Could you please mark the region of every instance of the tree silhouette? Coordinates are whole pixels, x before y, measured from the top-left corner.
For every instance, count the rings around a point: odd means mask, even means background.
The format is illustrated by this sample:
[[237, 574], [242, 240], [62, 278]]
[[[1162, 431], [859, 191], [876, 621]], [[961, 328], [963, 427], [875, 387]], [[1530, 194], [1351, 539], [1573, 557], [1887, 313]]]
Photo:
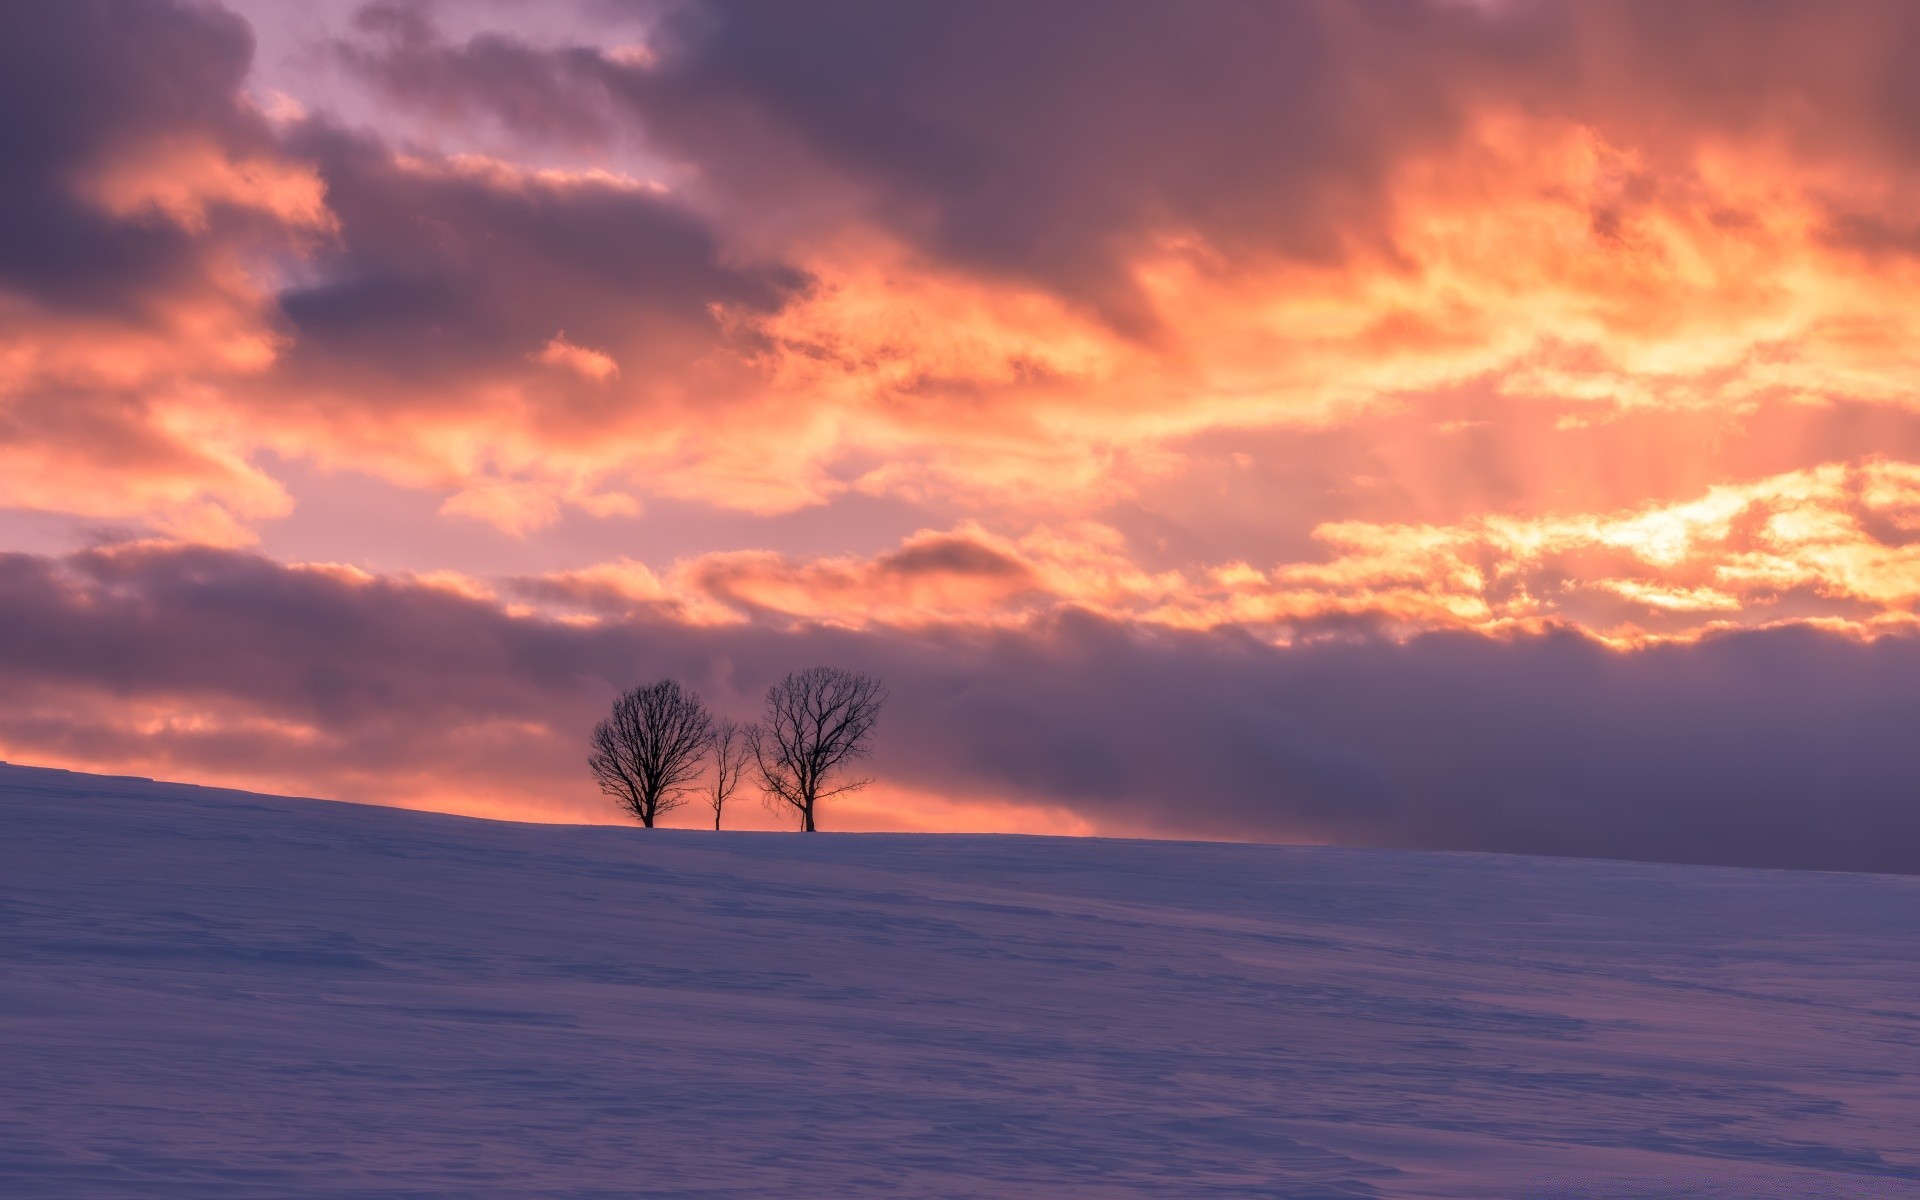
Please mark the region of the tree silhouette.
[[697, 694], [670, 679], [628, 691], [616, 699], [611, 714], [593, 729], [589, 764], [602, 790], [646, 827], [653, 828], [661, 815], [682, 803], [687, 784], [699, 775], [712, 729], [712, 720]]
[[803, 831], [815, 832], [818, 801], [869, 785], [871, 779], [857, 778], [829, 786], [830, 778], [849, 761], [870, 755], [872, 731], [888, 694], [873, 676], [829, 667], [816, 667], [790, 674], [767, 690], [765, 720], [749, 728], [748, 745], [769, 804], [797, 812]]
[[709, 741], [713, 762], [713, 770], [703, 794], [713, 810], [715, 831], [720, 829], [724, 806], [737, 786], [749, 755], [750, 730], [730, 719], [722, 718], [714, 723]]

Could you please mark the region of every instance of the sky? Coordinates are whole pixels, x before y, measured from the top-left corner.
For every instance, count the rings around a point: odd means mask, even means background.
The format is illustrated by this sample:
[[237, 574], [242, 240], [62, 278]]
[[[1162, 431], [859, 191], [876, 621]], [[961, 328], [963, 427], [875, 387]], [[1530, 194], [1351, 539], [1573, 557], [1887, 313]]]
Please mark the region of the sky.
[[[1898, 3], [997, 0], [960, 4], [703, 0], [68, 1], [0, 17], [0, 758], [524, 820], [617, 820], [585, 769], [585, 734], [620, 689], [671, 675], [743, 720], [782, 674], [822, 662], [880, 674], [890, 690], [867, 791], [835, 800], [823, 826], [1277, 840], [1920, 872], [1920, 217], [1920, 9]], [[742, 796], [736, 824], [782, 823]]]

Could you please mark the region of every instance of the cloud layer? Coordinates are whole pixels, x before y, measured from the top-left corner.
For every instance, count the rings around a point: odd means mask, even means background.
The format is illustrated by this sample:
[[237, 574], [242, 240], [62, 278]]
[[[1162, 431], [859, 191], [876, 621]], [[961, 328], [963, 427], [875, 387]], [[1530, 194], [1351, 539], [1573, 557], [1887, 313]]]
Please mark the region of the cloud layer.
[[[1423, 395], [1477, 381], [1589, 425], [1647, 409], [1674, 417], [1853, 401], [1907, 407], [1914, 261], [1903, 217], [1916, 182], [1898, 46], [1914, 35], [1900, 6], [1850, 5], [1814, 21], [1803, 9], [1605, 5], [1219, 5], [1176, 15], [1158, 6], [967, 6], [951, 11], [682, 4], [591, 41], [441, 32], [426, 6], [373, 4], [315, 53], [363, 89], [450, 132], [443, 147], [352, 129], [251, 79], [248, 28], [217, 8], [90, 0], [16, 22], [18, 125], [10, 139], [5, 294], [20, 316], [7, 358], [14, 505], [133, 518], [232, 542], [288, 504], [255, 463], [264, 449], [444, 491], [454, 512], [526, 533], [566, 511], [633, 512], [652, 494], [769, 512], [860, 493], [984, 510], [1008, 499], [1070, 513], [1126, 500], [1189, 463], [1180, 440], [1218, 430], [1325, 428], [1389, 405], [1418, 422]], [[512, 130], [522, 161], [459, 150], [463, 121]], [[101, 446], [120, 448], [111, 488], [84, 464]], [[63, 91], [82, 77], [114, 81], [80, 99]]]
[[1920, 819], [1907, 786], [1920, 762], [1905, 716], [1920, 703], [1920, 639], [1894, 634], [1865, 643], [1800, 625], [1619, 652], [1569, 630], [1499, 640], [1464, 634], [1323, 642], [1281, 649], [1232, 632], [1147, 631], [1072, 609], [1025, 627], [777, 631], [749, 624], [690, 626], [656, 614], [585, 626], [521, 612], [432, 581], [397, 582], [343, 569], [287, 568], [242, 551], [130, 546], [52, 559], [15, 555], [0, 561], [0, 743], [18, 758], [137, 769], [254, 786], [303, 787], [359, 799], [550, 819], [602, 819], [608, 814], [580, 767], [584, 731], [617, 688], [636, 678], [681, 677], [726, 711], [752, 717], [760, 690], [785, 671], [824, 660], [882, 674], [893, 694], [877, 759], [881, 796], [828, 815], [843, 827], [901, 823], [887, 797], [943, 796], [949, 808], [933, 818], [1185, 836], [1277, 838], [1782, 866], [1920, 871]]

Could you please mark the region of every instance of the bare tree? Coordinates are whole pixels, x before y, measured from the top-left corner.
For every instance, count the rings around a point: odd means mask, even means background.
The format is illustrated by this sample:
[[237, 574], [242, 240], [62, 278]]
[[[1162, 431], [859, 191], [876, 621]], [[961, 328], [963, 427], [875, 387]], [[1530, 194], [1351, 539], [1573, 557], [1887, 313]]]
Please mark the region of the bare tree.
[[703, 793], [713, 809], [715, 831], [720, 830], [724, 805], [737, 787], [748, 757], [751, 731], [733, 720], [723, 718], [715, 721], [709, 740], [714, 768]]
[[618, 698], [609, 717], [598, 724], [592, 733], [589, 763], [601, 789], [646, 827], [653, 828], [661, 815], [683, 802], [688, 783], [700, 774], [703, 755], [711, 735], [712, 720], [698, 696], [671, 679], [631, 690]]
[[802, 831], [815, 831], [817, 802], [868, 785], [872, 780], [860, 777], [829, 786], [830, 778], [849, 762], [870, 755], [872, 731], [888, 694], [873, 676], [829, 667], [816, 667], [790, 674], [768, 689], [765, 721], [748, 729], [748, 745], [769, 803], [778, 808], [790, 808], [799, 814]]

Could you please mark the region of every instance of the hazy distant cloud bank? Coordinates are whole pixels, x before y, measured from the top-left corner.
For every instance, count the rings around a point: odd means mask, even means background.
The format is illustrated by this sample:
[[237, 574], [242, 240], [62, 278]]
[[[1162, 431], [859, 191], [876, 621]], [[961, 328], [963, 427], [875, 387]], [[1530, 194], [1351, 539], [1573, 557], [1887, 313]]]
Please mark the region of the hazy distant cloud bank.
[[1403, 645], [1369, 638], [1279, 649], [1228, 633], [1145, 632], [1071, 612], [1027, 628], [989, 632], [956, 625], [910, 632], [683, 625], [637, 618], [585, 626], [507, 612], [499, 603], [434, 585], [277, 564], [229, 550], [128, 547], [53, 559], [13, 555], [0, 562], [0, 736], [17, 754], [123, 762], [161, 773], [319, 789], [366, 799], [456, 802], [481, 811], [536, 803], [555, 818], [599, 813], [580, 766], [584, 731], [614, 691], [634, 680], [677, 675], [725, 709], [750, 716], [765, 684], [795, 666], [827, 661], [882, 674], [895, 694], [877, 765], [886, 786], [1070, 811], [1107, 830], [1920, 872], [1920, 811], [1911, 801], [1920, 754], [1909, 715], [1920, 708], [1920, 639], [1895, 635], [1864, 643], [1798, 626], [1618, 653], [1569, 631], [1500, 641], [1469, 634], [1432, 634]]

